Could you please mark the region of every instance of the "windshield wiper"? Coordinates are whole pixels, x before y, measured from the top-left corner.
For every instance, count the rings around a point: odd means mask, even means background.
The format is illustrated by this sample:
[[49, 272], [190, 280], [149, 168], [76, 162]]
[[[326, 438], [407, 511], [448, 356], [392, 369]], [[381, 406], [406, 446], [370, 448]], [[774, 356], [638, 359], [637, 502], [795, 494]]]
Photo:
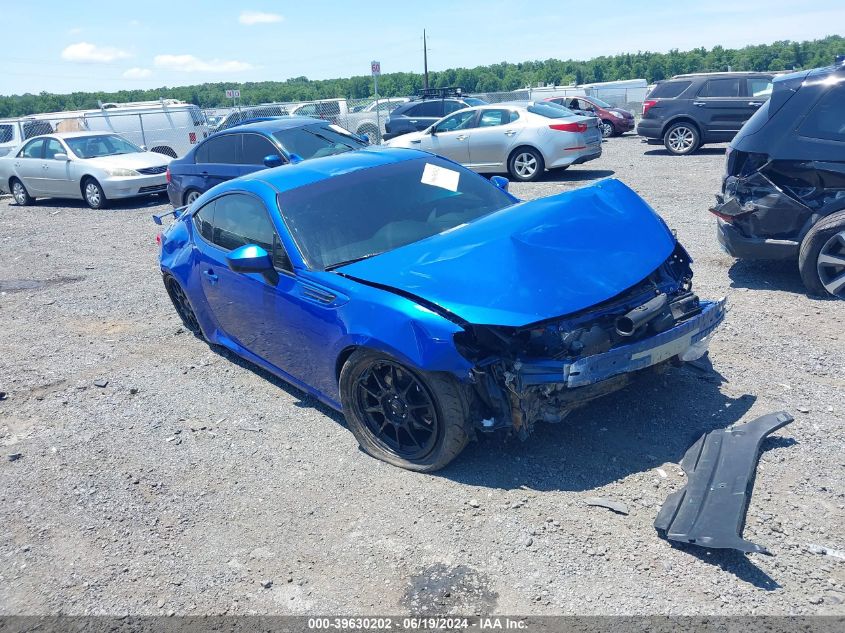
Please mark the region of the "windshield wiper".
[[381, 254], [381, 252], [375, 252], [361, 256], [329, 265], [325, 267], [326, 272], [334, 269], [340, 267], [370, 258], [375, 256]]

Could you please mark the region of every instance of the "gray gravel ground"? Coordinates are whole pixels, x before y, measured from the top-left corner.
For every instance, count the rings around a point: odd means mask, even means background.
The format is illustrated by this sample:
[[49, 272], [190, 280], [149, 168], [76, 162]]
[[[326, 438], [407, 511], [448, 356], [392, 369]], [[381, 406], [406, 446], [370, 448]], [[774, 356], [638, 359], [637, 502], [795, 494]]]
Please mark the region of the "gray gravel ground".
[[[845, 613], [845, 430], [845, 303], [805, 296], [794, 265], [736, 263], [715, 245], [713, 218], [706, 210], [719, 184], [724, 148], [706, 148], [696, 155], [677, 159], [630, 136], [608, 141], [602, 159], [512, 190], [524, 199], [550, 195], [614, 175], [632, 186], [666, 218], [695, 259], [695, 289], [704, 297], [728, 296], [733, 308], [711, 347], [712, 371], [686, 367], [645, 379], [572, 415], [563, 425], [541, 427], [527, 442], [486, 439], [470, 446], [448, 469], [434, 475], [412, 474], [376, 461], [361, 453], [340, 416], [252, 366], [211, 348], [183, 331], [160, 283], [152, 212], [168, 209], [158, 198], [91, 212], [79, 202], [49, 201], [26, 209], [0, 198], [0, 391], [8, 392], [0, 404], [0, 614], [320, 613], [491, 612], [518, 614], [726, 614]], [[797, 419], [765, 444], [744, 536], [769, 546], [774, 557], [676, 549], [656, 536], [651, 523], [666, 494], [684, 484], [677, 461], [700, 434], [783, 408]], [[596, 495], [624, 503], [627, 517], [583, 502]]]

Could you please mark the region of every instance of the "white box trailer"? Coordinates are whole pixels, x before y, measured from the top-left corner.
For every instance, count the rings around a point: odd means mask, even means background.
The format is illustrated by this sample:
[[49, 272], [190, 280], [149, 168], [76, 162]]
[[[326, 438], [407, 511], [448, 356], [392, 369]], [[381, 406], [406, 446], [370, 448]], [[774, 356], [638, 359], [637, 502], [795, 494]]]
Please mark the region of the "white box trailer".
[[150, 150], [176, 158], [188, 152], [192, 146], [208, 136], [209, 129], [203, 112], [195, 105], [172, 99], [161, 99], [156, 101], [121, 103], [100, 103], [98, 109], [35, 114], [31, 116], [0, 120], [0, 155], [4, 155], [29, 138], [50, 132], [85, 130], [117, 133], [134, 143]]

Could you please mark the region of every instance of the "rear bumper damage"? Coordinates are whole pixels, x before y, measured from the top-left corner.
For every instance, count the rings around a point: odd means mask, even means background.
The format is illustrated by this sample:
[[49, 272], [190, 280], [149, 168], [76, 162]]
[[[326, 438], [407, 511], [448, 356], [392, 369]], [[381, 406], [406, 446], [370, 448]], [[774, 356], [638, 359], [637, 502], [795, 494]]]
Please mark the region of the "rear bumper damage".
[[717, 222], [717, 240], [724, 251], [734, 257], [742, 259], [787, 260], [797, 259], [800, 246], [800, 242], [789, 240], [781, 240], [768, 238], [748, 237], [742, 234], [740, 230], [718, 217]]
[[768, 549], [741, 538], [761, 444], [769, 434], [794, 420], [786, 411], [762, 416], [746, 424], [705, 434], [688, 450], [681, 461], [681, 465], [688, 478], [684, 488], [669, 495], [658, 513], [654, 526], [668, 540], [711, 548], [734, 549], [747, 553], [753, 552], [768, 553]]

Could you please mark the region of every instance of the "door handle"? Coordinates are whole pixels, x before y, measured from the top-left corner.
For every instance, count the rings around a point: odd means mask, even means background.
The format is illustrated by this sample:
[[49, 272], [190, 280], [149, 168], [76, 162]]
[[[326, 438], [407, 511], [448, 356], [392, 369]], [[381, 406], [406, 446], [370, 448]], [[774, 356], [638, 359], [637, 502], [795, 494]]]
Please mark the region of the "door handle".
[[706, 104], [705, 102], [695, 101], [694, 100], [693, 105], [698, 106], [705, 106]]
[[516, 134], [516, 131], [514, 130], [508, 130], [504, 132], [505, 135], [511, 137]]
[[420, 144], [421, 142], [421, 140], [419, 139], [416, 139], [409, 141], [414, 144]]
[[214, 284], [218, 281], [219, 277], [213, 271], [213, 269], [209, 269], [202, 272], [207, 278], [211, 284]]
[[46, 164], [42, 164], [42, 169], [46, 170], [47, 169], [50, 167]]
[[465, 140], [469, 137], [466, 135], [460, 135], [456, 137], [456, 140], [461, 141]]
[[750, 101], [748, 104], [749, 106], [758, 107], [762, 105], [764, 103], [762, 102], [754, 101]]

